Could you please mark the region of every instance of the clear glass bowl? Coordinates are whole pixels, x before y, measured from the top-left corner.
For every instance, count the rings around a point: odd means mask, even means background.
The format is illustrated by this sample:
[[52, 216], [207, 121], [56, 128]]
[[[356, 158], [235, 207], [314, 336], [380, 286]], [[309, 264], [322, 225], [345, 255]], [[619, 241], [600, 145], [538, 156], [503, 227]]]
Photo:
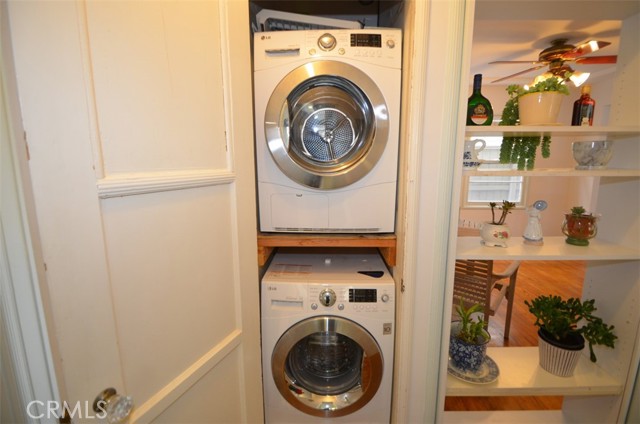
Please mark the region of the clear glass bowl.
[[576, 169], [605, 169], [613, 154], [613, 141], [585, 141], [583, 142], [573, 142], [572, 147], [574, 160], [575, 160], [577, 164]]

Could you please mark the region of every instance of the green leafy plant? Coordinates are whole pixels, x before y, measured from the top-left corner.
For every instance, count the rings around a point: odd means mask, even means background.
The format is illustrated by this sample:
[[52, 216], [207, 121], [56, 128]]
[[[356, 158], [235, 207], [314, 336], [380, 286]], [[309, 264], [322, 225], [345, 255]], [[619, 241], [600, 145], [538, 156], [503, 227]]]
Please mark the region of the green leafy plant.
[[527, 89], [523, 89], [522, 95], [530, 93], [541, 92], [553, 91], [558, 92], [565, 95], [569, 95], [569, 90], [566, 84], [566, 82], [572, 74], [570, 72], [566, 72], [563, 78], [556, 77], [548, 78], [538, 82], [532, 86]]
[[[507, 215], [511, 213], [511, 209], [515, 209], [516, 204], [508, 201], [504, 199], [502, 203], [499, 207], [496, 202], [490, 202], [489, 205], [491, 209], [492, 219], [491, 223], [495, 225], [504, 225], [505, 221], [506, 221]], [[500, 215], [496, 220], [496, 211], [495, 213], [496, 208], [501, 211]]]
[[460, 304], [456, 306], [456, 311], [461, 320], [458, 334], [455, 336], [459, 339], [469, 344], [483, 344], [491, 338], [489, 334], [486, 330], [488, 324], [479, 318], [474, 322], [472, 318], [472, 314], [484, 311], [483, 308], [480, 304], [472, 304], [469, 308], [465, 308], [464, 304], [461, 299]]
[[[550, 149], [551, 137], [548, 135], [540, 136], [512, 136], [504, 137], [501, 146], [499, 159], [502, 164], [517, 164], [518, 170], [530, 170], [534, 169], [536, 156], [538, 147], [541, 146], [541, 154], [544, 159], [550, 157]], [[510, 85], [506, 88], [509, 98], [506, 103], [502, 113], [502, 119], [499, 125], [507, 125], [511, 126], [519, 124], [519, 105], [518, 101], [520, 97], [526, 94], [538, 92], [546, 92], [555, 91], [568, 96], [569, 92], [568, 88], [564, 82], [569, 78], [570, 73], [566, 73], [564, 79], [558, 78], [549, 78], [539, 82], [527, 89], [519, 85], [514, 84]]]
[[[617, 337], [613, 332], [615, 326], [609, 326], [600, 318], [592, 314], [596, 311], [594, 299], [582, 301], [576, 298], [564, 300], [559, 296], [551, 295], [537, 296], [534, 300], [524, 302], [536, 319], [535, 325], [541, 328], [558, 342], [565, 342], [571, 335], [580, 334], [588, 342], [591, 362], [596, 362], [597, 358], [593, 350], [593, 345], [602, 345], [613, 348]], [[583, 325], [578, 326], [579, 322]]]
[[585, 209], [584, 207], [580, 206], [576, 206], [571, 208], [571, 214], [575, 216], [580, 216], [585, 215], [586, 210]]

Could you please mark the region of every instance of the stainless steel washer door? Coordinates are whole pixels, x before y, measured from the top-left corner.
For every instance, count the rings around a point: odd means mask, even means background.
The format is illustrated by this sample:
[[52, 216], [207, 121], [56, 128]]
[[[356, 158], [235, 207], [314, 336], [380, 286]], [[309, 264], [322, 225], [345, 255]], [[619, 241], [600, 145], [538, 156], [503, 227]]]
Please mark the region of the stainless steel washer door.
[[299, 67], [285, 76], [272, 93], [265, 112], [265, 129], [266, 141], [273, 158], [283, 173], [296, 182], [309, 187], [328, 190], [347, 186], [363, 178], [375, 165], [381, 157], [387, 142], [389, 123], [388, 109], [381, 92], [371, 78], [358, 69], [348, 64], [334, 61], [316, 61]]
[[372, 399], [381, 384], [384, 364], [381, 351], [377, 343], [370, 333], [353, 321], [338, 317], [328, 316], [321, 316], [307, 319], [298, 323], [289, 329], [278, 341], [273, 351], [271, 364], [274, 381], [279, 392], [292, 406], [309, 415], [328, 418], [348, 415], [360, 409]]

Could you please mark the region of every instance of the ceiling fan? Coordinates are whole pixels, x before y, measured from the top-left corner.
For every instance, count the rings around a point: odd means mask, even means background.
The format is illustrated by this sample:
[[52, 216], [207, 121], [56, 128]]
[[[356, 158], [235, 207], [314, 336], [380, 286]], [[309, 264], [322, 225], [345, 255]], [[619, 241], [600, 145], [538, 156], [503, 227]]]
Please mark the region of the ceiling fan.
[[498, 61], [490, 62], [490, 64], [502, 64], [525, 63], [535, 65], [535, 66], [508, 76], [492, 81], [493, 83], [503, 81], [544, 67], [548, 65], [550, 73], [557, 76], [564, 76], [566, 71], [575, 72], [571, 67], [565, 64], [565, 62], [574, 62], [577, 64], [612, 64], [617, 62], [617, 56], [600, 56], [584, 57], [584, 56], [607, 46], [612, 43], [602, 41], [592, 40], [576, 46], [567, 43], [569, 39], [563, 38], [559, 38], [551, 41], [551, 46], [541, 51], [537, 61]]

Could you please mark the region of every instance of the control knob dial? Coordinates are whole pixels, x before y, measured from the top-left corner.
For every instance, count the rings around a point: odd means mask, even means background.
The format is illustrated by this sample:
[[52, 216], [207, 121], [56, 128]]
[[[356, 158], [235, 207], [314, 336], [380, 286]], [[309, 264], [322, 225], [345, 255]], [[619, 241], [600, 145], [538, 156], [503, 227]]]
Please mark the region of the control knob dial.
[[336, 301], [336, 295], [335, 293], [332, 289], [329, 288], [325, 289], [320, 292], [319, 299], [320, 303], [326, 307], [329, 307], [333, 305]]
[[329, 51], [336, 47], [337, 42], [334, 36], [328, 33], [324, 33], [318, 40], [318, 45], [321, 49], [325, 51]]

